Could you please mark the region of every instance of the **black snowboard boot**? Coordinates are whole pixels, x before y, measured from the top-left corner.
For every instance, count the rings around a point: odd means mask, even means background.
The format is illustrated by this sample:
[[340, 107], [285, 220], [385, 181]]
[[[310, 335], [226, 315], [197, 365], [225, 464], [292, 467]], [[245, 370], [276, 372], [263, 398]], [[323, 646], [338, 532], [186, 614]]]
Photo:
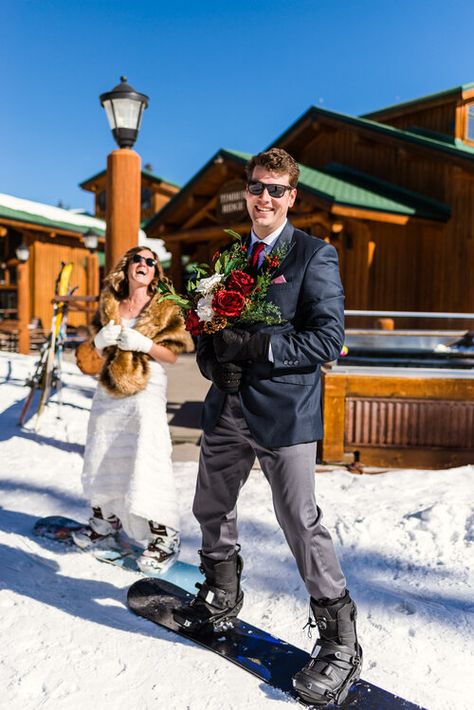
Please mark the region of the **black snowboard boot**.
[[241, 610], [243, 602], [243, 593], [240, 587], [240, 579], [243, 567], [242, 559], [236, 550], [229, 559], [221, 561], [214, 560], [206, 556], [200, 551], [201, 561], [200, 571], [205, 575], [205, 583], [197, 583], [198, 593], [189, 604], [173, 612], [174, 620], [185, 629], [194, 631], [200, 628], [211, 626], [217, 631], [224, 630], [232, 626], [232, 621]]
[[[340, 600], [318, 601], [311, 598], [310, 607], [319, 631], [320, 637], [316, 643], [312, 653], [312, 657], [308, 664], [293, 677], [294, 690], [303, 701], [318, 707], [322, 707], [329, 703], [339, 704], [344, 701], [353, 682], [359, 678], [362, 664], [362, 650], [358, 642], [356, 628], [356, 607], [347, 592]], [[310, 625], [315, 625], [310, 618]]]

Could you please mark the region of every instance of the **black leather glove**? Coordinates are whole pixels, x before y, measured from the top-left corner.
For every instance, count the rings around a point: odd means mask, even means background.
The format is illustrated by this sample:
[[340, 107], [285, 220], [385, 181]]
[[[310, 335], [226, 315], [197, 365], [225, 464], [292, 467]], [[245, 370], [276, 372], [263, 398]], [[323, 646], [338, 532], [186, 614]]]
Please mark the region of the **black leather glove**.
[[213, 344], [216, 357], [219, 362], [228, 362], [233, 361], [248, 360], [256, 362], [269, 362], [268, 355], [271, 335], [267, 333], [259, 332], [251, 333], [245, 330], [237, 328], [226, 328], [213, 335]]
[[234, 394], [238, 392], [240, 387], [243, 369], [240, 365], [231, 362], [225, 363], [221, 363], [216, 361], [212, 367], [212, 383], [222, 392], [229, 394]]

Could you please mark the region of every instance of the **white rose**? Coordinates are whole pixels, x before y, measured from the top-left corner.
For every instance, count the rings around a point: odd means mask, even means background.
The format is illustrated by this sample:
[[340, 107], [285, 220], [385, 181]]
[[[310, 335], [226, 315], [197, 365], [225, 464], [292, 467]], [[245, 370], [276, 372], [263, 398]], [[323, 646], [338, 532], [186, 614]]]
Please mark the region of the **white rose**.
[[213, 290], [216, 285], [219, 284], [223, 277], [221, 274], [215, 273], [211, 276], [206, 278], [201, 279], [197, 287], [196, 286], [196, 291], [202, 293], [206, 294]]
[[196, 312], [200, 320], [206, 322], [211, 320], [214, 315], [214, 311], [212, 307], [212, 294], [211, 294], [199, 299], [196, 308]]

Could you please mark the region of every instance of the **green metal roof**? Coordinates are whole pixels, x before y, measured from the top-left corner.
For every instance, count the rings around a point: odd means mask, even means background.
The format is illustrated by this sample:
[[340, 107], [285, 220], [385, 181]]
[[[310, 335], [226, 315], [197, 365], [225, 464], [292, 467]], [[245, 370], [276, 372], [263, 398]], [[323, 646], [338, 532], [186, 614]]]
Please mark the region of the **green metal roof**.
[[434, 150], [458, 158], [466, 159], [470, 161], [474, 160], [474, 147], [466, 145], [460, 139], [441, 139], [401, 129], [361, 117], [357, 117], [316, 107], [311, 107], [294, 122], [287, 130], [267, 147], [284, 144], [285, 140], [298, 124], [309, 118], [316, 120], [318, 116], [326, 117], [345, 124], [369, 130], [373, 132], [392, 137], [398, 140]]
[[0, 203], [0, 217], [11, 220], [37, 225], [45, 226], [54, 229], [62, 229], [79, 234], [83, 234], [87, 231], [92, 228], [101, 236], [105, 235], [105, 227], [98, 226], [94, 217], [94, 224], [85, 224], [81, 225], [76, 223], [54, 218], [50, 218], [43, 215], [21, 210], [9, 208]]
[[[445, 221], [449, 218], [451, 211], [448, 205], [407, 189], [398, 186], [378, 178], [337, 163], [330, 163], [321, 174], [331, 176], [340, 184], [332, 183], [334, 201], [340, 204], [344, 203], [374, 210], [400, 214], [441, 221]], [[313, 172], [317, 172], [310, 169], [304, 168]]]
[[[156, 174], [144, 168], [143, 167], [141, 174], [149, 178], [154, 182], [161, 183], [165, 183], [175, 187], [180, 188], [180, 185], [174, 182]], [[78, 184], [80, 188], [85, 189], [84, 186], [93, 181], [105, 175], [107, 170], [103, 170]]]
[[[438, 220], [446, 220], [450, 214], [449, 206], [379, 179], [336, 163], [330, 164], [324, 172], [311, 168], [299, 163], [300, 173], [298, 188], [309, 192], [327, 201], [341, 205], [374, 211], [392, 213]], [[251, 154], [228, 150], [221, 150], [222, 155], [230, 155], [246, 163], [250, 158]]]
[[[306, 191], [330, 203], [361, 209], [443, 221], [449, 218], [450, 210], [448, 206], [419, 194], [405, 189], [333, 162], [324, 172], [299, 164], [300, 170], [299, 189]], [[162, 218], [194, 183], [198, 180], [203, 172], [219, 159], [229, 159], [239, 162], [243, 167], [253, 155], [248, 153], [221, 148], [206, 164], [146, 225], [145, 230], [155, 221]]]

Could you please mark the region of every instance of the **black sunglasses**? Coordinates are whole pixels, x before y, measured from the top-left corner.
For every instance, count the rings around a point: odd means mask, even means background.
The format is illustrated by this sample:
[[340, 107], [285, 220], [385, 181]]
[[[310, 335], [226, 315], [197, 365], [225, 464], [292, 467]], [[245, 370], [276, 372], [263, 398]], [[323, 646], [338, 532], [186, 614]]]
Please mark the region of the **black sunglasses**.
[[270, 184], [252, 180], [248, 182], [247, 187], [249, 192], [253, 195], [261, 195], [266, 188], [270, 197], [275, 198], [282, 198], [286, 191], [290, 191], [294, 189], [292, 186], [279, 184]]
[[132, 263], [140, 263], [145, 262], [146, 266], [152, 267], [156, 266], [157, 262], [154, 258], [146, 258], [138, 254], [134, 254], [131, 259]]

